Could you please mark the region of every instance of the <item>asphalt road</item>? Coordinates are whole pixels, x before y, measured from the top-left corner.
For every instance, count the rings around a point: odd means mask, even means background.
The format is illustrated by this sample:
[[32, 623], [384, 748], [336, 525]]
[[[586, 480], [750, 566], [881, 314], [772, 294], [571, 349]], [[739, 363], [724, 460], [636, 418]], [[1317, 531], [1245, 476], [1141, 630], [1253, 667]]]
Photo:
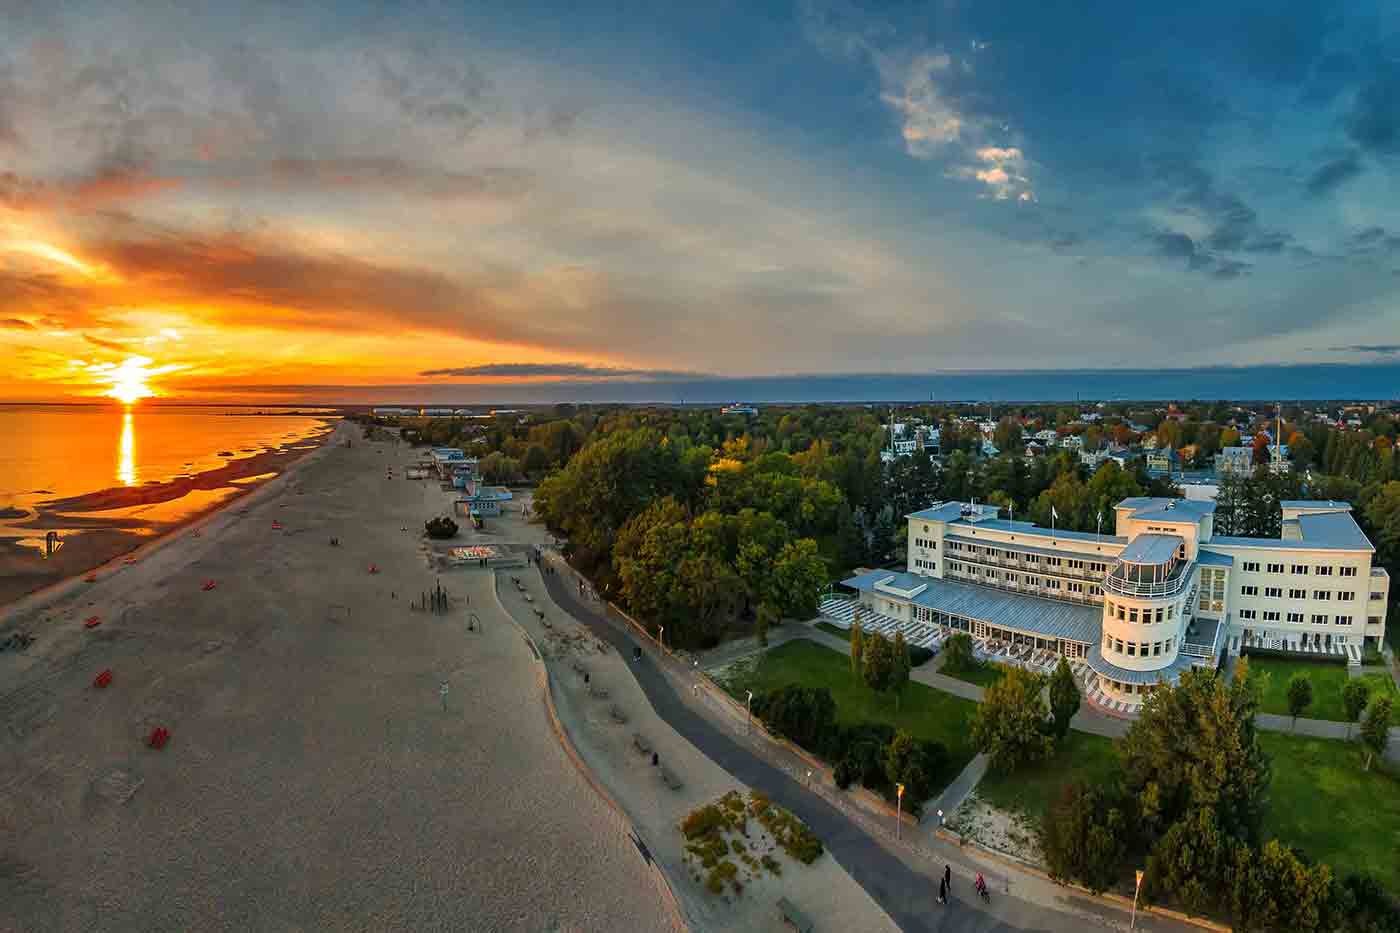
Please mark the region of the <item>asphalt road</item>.
[[[944, 863], [930, 863], [928, 873], [917, 870], [876, 842], [840, 811], [806, 790], [789, 775], [734, 740], [684, 703], [648, 651], [630, 663], [634, 674], [659, 716], [693, 745], [745, 784], [761, 790], [805, 821], [821, 839], [833, 856], [905, 931], [1080, 931], [1088, 927], [1127, 927], [1126, 916], [1091, 901], [1104, 916], [1097, 919], [1024, 900], [997, 890], [994, 883], [990, 907], [977, 901], [965, 870], [954, 869], [954, 890], [946, 906], [937, 904], [937, 875]], [[555, 573], [544, 578], [554, 601], [631, 660], [637, 640], [603, 615], [596, 604], [580, 600], [571, 580]], [[1159, 918], [1138, 918], [1138, 930], [1187, 929]], [[989, 883], [995, 875], [987, 871]]]

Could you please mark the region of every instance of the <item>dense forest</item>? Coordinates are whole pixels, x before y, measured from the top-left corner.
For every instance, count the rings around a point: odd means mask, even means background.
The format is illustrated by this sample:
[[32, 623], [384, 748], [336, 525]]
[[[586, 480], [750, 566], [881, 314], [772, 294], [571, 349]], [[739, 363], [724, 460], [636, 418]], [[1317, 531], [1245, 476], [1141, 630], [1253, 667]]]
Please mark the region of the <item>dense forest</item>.
[[[536, 511], [569, 542], [571, 558], [606, 594], [651, 624], [664, 625], [676, 645], [712, 646], [725, 635], [812, 613], [816, 591], [858, 566], [894, 566], [902, 560], [907, 514], [941, 500], [974, 500], [1002, 505], [1010, 515], [1049, 526], [1052, 507], [1064, 529], [1112, 532], [1112, 505], [1128, 495], [1180, 495], [1172, 480], [1148, 475], [1140, 453], [1124, 468], [1110, 459], [1090, 471], [1075, 452], [1054, 447], [1033, 458], [1023, 452], [1034, 432], [1078, 433], [1085, 448], [1112, 443], [1146, 443], [1207, 451], [1253, 443], [1265, 463], [1269, 415], [1218, 402], [1168, 409], [1115, 402], [1090, 424], [1080, 420], [1080, 409], [1053, 405], [977, 409], [977, 418], [995, 424], [996, 457], [981, 454], [984, 437], [967, 406], [912, 406], [897, 415], [940, 429], [941, 457], [922, 451], [885, 463], [879, 454], [889, 443], [885, 412], [862, 406], [770, 407], [757, 416], [725, 415], [716, 409], [566, 405], [487, 419], [408, 419], [397, 426], [410, 441], [463, 447], [478, 458], [488, 481], [538, 484]], [[1344, 429], [1285, 407], [1281, 435], [1289, 442], [1294, 472], [1275, 474], [1264, 468], [1220, 480], [1216, 533], [1249, 536], [1278, 535], [1280, 499], [1331, 498], [1353, 502], [1356, 517], [1378, 548], [1377, 563], [1400, 574], [1400, 478], [1392, 451], [1397, 421], [1386, 412], [1368, 414], [1362, 424]]]

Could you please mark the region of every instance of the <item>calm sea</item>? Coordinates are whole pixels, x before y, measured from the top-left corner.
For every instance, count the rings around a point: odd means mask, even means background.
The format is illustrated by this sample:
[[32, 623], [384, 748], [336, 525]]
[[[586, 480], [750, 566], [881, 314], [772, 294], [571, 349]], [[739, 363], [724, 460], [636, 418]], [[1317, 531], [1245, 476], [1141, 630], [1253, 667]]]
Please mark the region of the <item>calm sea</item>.
[[[214, 406], [137, 405], [128, 411], [117, 405], [0, 405], [0, 516], [16, 509], [31, 512], [40, 502], [116, 487], [158, 482], [223, 466], [231, 460], [282, 446], [303, 443], [325, 429], [323, 420], [305, 415], [284, 413], [304, 409], [243, 409]], [[209, 494], [195, 494], [183, 502], [161, 504], [157, 513], [140, 516], [161, 520], [178, 520], [180, 513], [207, 504]], [[5, 527], [11, 519], [0, 519], [0, 536], [27, 538], [35, 533]]]

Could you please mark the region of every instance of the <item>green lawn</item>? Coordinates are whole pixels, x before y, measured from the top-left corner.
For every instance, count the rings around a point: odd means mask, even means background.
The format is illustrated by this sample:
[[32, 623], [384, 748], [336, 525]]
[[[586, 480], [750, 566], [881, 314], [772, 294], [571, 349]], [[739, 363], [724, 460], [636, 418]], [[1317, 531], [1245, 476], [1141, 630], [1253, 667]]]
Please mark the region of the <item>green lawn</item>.
[[813, 626], [817, 629], [847, 641], [849, 641], [850, 635], [848, 630], [844, 630], [830, 623], [824, 622], [818, 622]]
[[1113, 741], [1107, 738], [1071, 730], [1066, 737], [1058, 742], [1055, 755], [1033, 767], [1020, 769], [1008, 776], [989, 772], [977, 786], [977, 795], [991, 805], [1004, 810], [1023, 812], [1037, 823], [1066, 783], [1078, 780], [1101, 786], [1111, 779], [1117, 767]]
[[[1255, 656], [1248, 659], [1251, 677], [1259, 679], [1263, 684], [1261, 712], [1289, 716], [1287, 697], [1288, 684], [1294, 673], [1303, 673], [1311, 679], [1313, 690], [1313, 703], [1302, 713], [1302, 717], [1346, 722], [1342, 698], [1342, 690], [1348, 679], [1347, 668], [1342, 664]], [[1396, 706], [1392, 713], [1392, 722], [1400, 726], [1400, 696], [1396, 696], [1396, 690], [1393, 680], [1383, 673], [1372, 673], [1361, 676], [1372, 690], [1373, 697], [1381, 690], [1395, 698]]]
[[953, 678], [985, 688], [990, 686], [1002, 678], [1005, 673], [1005, 666], [992, 663], [983, 662], [969, 670], [954, 672], [944, 668], [941, 672]]
[[1259, 740], [1273, 761], [1270, 808], [1266, 821], [1266, 833], [1302, 849], [1312, 858], [1331, 864], [1340, 876], [1352, 871], [1366, 871], [1393, 888], [1400, 877], [1400, 779], [1381, 771], [1374, 761], [1370, 773], [1362, 770], [1363, 758], [1359, 745], [1335, 740], [1316, 739], [1283, 733], [1261, 732]]
[[905, 690], [897, 718], [894, 697], [877, 695], [853, 677], [848, 656], [812, 641], [795, 639], [766, 652], [752, 673], [736, 677], [725, 685], [731, 694], [743, 702], [746, 690], [758, 692], [791, 684], [829, 688], [837, 707], [837, 718], [840, 723], [881, 722], [906, 730], [916, 737], [941, 742], [948, 750], [950, 758], [948, 772], [942, 776], [943, 782], [950, 780], [970, 761], [975, 752], [970, 739], [970, 720], [976, 708], [975, 703], [912, 681]]

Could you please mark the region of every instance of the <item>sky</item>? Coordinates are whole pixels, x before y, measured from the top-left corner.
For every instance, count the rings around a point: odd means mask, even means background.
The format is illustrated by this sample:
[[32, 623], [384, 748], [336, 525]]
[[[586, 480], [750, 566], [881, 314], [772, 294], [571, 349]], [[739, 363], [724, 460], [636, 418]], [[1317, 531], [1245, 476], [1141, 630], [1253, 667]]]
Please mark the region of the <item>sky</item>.
[[68, 2], [0, 0], [0, 351], [0, 400], [62, 399], [138, 390], [176, 398], [372, 399], [377, 387], [431, 386], [434, 398], [479, 391], [642, 384], [938, 372], [1396, 363], [1400, 350], [1400, 5], [1382, 2], [1120, 4], [759, 2], [550, 4]]

